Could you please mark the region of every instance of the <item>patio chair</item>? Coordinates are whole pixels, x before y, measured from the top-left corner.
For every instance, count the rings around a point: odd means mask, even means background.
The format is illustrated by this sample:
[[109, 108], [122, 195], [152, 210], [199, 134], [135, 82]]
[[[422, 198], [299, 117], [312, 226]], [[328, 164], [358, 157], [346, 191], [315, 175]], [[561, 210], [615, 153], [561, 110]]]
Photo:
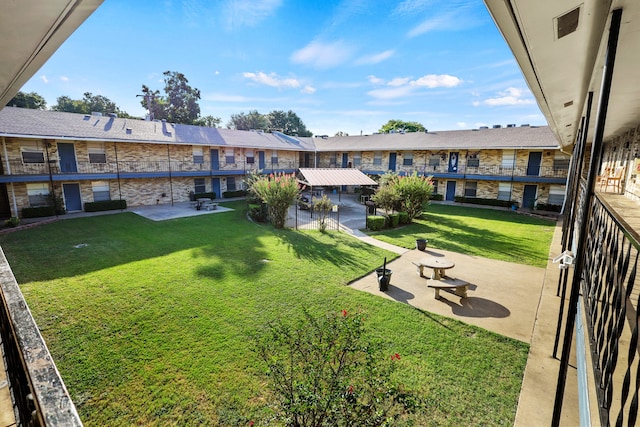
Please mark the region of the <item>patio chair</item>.
[[604, 191], [606, 191], [609, 185], [613, 185], [617, 193], [620, 193], [621, 181], [624, 171], [624, 167], [617, 167], [613, 175], [605, 177], [601, 180], [601, 192], [604, 186]]

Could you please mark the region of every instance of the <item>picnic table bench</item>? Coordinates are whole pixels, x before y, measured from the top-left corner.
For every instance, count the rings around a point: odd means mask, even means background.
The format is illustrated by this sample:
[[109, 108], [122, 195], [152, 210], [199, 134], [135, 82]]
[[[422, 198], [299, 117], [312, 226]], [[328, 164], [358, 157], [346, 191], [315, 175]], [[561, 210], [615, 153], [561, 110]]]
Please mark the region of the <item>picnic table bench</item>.
[[430, 280], [428, 287], [435, 289], [435, 298], [439, 299], [441, 290], [454, 294], [462, 298], [466, 298], [468, 289], [469, 283], [463, 280], [454, 278], [443, 278], [439, 280]]
[[466, 299], [469, 283], [460, 279], [450, 277], [445, 274], [445, 270], [453, 268], [456, 264], [442, 257], [434, 257], [432, 258], [425, 258], [416, 262], [411, 262], [417, 267], [417, 271], [420, 276], [424, 278], [424, 268], [432, 268], [432, 273], [429, 282], [427, 286], [434, 289], [435, 293], [435, 298], [439, 299], [441, 290], [454, 294]]

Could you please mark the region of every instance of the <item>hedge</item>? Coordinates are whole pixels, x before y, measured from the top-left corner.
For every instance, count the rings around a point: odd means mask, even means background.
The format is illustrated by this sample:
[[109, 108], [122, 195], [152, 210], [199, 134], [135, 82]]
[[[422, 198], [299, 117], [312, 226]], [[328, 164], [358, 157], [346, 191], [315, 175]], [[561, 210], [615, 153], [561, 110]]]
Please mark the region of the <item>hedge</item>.
[[435, 193], [434, 195], [433, 193], [429, 196], [429, 200], [441, 201], [443, 200], [443, 196], [444, 195]]
[[397, 227], [399, 224], [400, 215], [397, 213], [391, 213], [393, 214], [389, 214], [389, 223], [390, 227]]
[[455, 202], [464, 203], [484, 205], [506, 207], [510, 207], [515, 203], [517, 206], [517, 202], [504, 200], [479, 198], [473, 197], [455, 196]]
[[202, 198], [207, 198], [212, 199], [212, 200], [216, 198], [216, 193], [212, 192], [203, 192], [199, 193], [195, 193], [194, 196], [194, 200], [196, 200]]
[[225, 198], [245, 197], [246, 195], [246, 190], [237, 190], [233, 191], [229, 191], [223, 192], [222, 197]]
[[87, 202], [84, 204], [84, 208], [85, 212], [95, 212], [102, 211], [115, 210], [126, 209], [127, 205], [126, 200], [104, 200], [106, 201]]
[[27, 207], [23, 208], [21, 212], [22, 214], [22, 218], [35, 218], [52, 216], [56, 215], [55, 207], [52, 205], [47, 206], [33, 207]]
[[368, 215], [366, 220], [366, 224], [367, 228], [373, 231], [375, 231], [383, 229], [385, 224], [386, 219], [384, 216], [370, 215]]
[[399, 223], [401, 224], [405, 224], [409, 223], [409, 216], [407, 212], [399, 212]]
[[562, 208], [562, 206], [561, 205], [542, 203], [538, 203], [536, 207], [537, 210], [541, 210], [555, 212], [560, 212]]

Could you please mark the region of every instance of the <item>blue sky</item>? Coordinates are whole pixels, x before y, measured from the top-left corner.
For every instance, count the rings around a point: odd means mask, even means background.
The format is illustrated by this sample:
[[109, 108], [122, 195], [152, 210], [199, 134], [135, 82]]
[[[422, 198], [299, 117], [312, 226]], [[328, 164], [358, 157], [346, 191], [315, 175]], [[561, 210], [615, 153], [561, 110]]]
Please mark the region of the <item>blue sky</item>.
[[390, 119], [421, 122], [429, 130], [473, 129], [482, 126], [519, 124], [546, 125], [545, 121], [512, 55], [481, 0], [334, 1], [330, 0], [295, 1], [291, 0], [172, 0], [156, 1], [106, 0], [21, 90], [44, 95], [50, 108], [62, 94], [80, 100], [85, 92], [104, 95], [130, 114], [144, 116], [145, 112], [136, 96], [144, 84], [163, 93], [163, 71], [183, 72], [191, 86], [201, 90], [201, 115], [220, 117], [224, 126], [232, 114], [256, 110], [264, 114], [274, 110], [293, 110], [314, 134], [333, 136], [338, 130], [354, 135], [374, 133]]

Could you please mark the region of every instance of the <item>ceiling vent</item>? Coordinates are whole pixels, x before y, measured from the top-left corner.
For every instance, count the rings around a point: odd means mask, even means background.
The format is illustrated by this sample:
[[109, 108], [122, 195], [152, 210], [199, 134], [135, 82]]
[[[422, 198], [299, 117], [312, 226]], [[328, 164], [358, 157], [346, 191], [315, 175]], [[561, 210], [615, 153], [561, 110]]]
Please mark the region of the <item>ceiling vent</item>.
[[574, 9], [556, 18], [555, 18], [557, 38], [559, 39], [572, 33], [576, 31], [578, 27], [580, 15], [581, 7], [578, 7]]

